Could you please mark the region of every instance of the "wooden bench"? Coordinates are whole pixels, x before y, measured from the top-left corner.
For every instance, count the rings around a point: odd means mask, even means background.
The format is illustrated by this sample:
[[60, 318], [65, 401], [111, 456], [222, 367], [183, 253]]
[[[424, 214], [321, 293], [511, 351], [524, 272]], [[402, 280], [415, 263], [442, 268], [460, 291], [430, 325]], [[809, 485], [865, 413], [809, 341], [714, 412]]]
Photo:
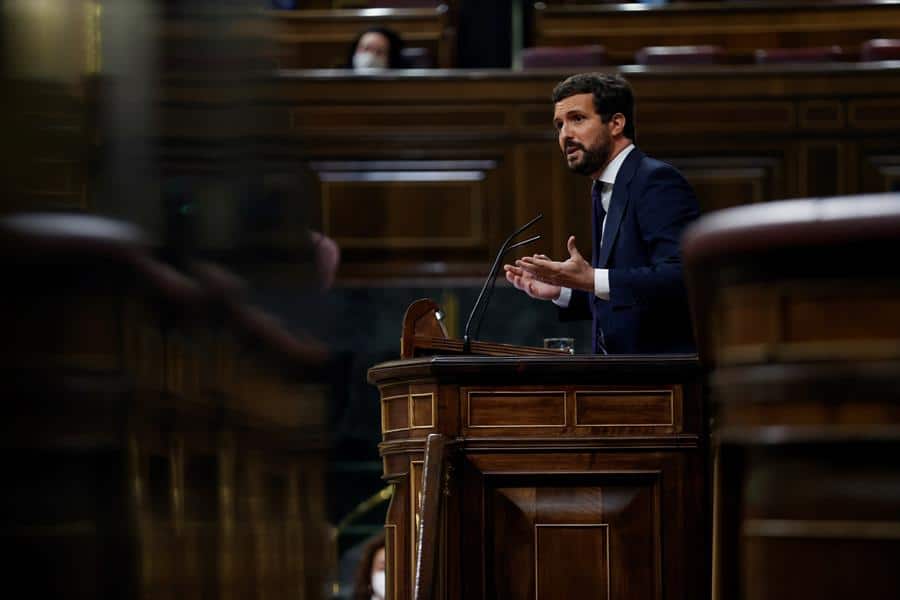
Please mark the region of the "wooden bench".
[[633, 64], [635, 52], [647, 46], [713, 45], [723, 47], [731, 62], [752, 62], [754, 51], [760, 48], [785, 48], [840, 45], [851, 59], [859, 55], [860, 45], [872, 38], [900, 38], [900, 1], [834, 0], [829, 2], [783, 2], [761, 1], [705, 2], [678, 2], [661, 6], [642, 6], [615, 4], [585, 5], [550, 5], [538, 2], [534, 7], [534, 46], [560, 46], [598, 44], [605, 46], [612, 64]]

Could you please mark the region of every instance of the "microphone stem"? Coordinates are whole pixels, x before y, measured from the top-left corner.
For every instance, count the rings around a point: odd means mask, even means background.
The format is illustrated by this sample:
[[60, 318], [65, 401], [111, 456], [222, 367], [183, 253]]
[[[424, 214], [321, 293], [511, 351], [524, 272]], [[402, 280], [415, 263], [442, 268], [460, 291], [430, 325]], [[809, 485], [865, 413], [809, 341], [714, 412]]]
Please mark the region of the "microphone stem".
[[[480, 333], [480, 328], [486, 313], [486, 309], [489, 304], [492, 293], [496, 285], [496, 279], [499, 274], [499, 259], [495, 265], [496, 271], [489, 279], [490, 283], [484, 301], [484, 306], [480, 313], [475, 325], [475, 330], [472, 336], [477, 339]], [[502, 253], [499, 258], [503, 257], [510, 251], [514, 249], [531, 243], [540, 239], [542, 235], [537, 235], [530, 238], [518, 242], [508, 246]]]
[[[490, 287], [491, 291], [503, 256], [511, 249], [534, 241], [541, 238], [539, 235], [529, 239], [511, 245], [512, 240], [539, 220], [543, 218], [543, 214], [541, 213], [511, 234], [503, 243], [491, 267], [488, 277], [485, 281], [474, 304], [465, 326], [463, 340], [463, 352], [467, 354], [471, 352], [471, 341], [469, 335], [469, 331], [471, 324], [476, 312], [481, 305], [486, 292]], [[486, 308], [486, 303], [482, 309], [482, 319]], [[476, 329], [476, 335], [479, 328], [481, 319], [479, 319], [479, 323]], [[489, 291], [488, 297], [491, 295]]]

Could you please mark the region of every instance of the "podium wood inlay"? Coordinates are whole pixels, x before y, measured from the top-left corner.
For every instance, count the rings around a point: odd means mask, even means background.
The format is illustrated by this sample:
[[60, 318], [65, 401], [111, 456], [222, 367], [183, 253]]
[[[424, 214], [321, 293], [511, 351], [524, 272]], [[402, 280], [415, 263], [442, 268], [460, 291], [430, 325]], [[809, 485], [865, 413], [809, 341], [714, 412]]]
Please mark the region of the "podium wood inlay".
[[562, 391], [467, 391], [467, 427], [472, 428], [511, 427], [560, 427], [566, 425], [566, 393]]
[[611, 390], [609, 391], [579, 391], [575, 393], [575, 425], [608, 427], [615, 426], [650, 427], [672, 427], [674, 423], [675, 410], [674, 394], [672, 390], [621, 391]]
[[410, 417], [409, 413], [410, 405], [410, 397], [407, 393], [403, 395], [387, 396], [382, 398], [382, 433], [389, 433], [408, 429], [410, 424]]
[[429, 393], [410, 394], [410, 412], [411, 420], [410, 427], [414, 429], [417, 428], [430, 428], [434, 427], [434, 406], [435, 398], [434, 393]]

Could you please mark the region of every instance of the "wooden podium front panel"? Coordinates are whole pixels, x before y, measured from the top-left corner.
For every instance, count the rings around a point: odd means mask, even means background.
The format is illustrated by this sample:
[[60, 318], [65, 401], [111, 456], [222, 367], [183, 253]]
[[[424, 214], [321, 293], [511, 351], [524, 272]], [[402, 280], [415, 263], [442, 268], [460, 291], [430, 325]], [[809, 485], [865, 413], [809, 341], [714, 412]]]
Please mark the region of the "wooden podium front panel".
[[[700, 572], [687, 570], [685, 556], [702, 557], [703, 541], [697, 537], [703, 530], [705, 508], [700, 497], [690, 491], [690, 471], [700, 465], [682, 455], [659, 452], [631, 452], [601, 456], [594, 453], [498, 454], [468, 456], [463, 468], [462, 565], [466, 599], [583, 598], [663, 599], [663, 589], [692, 591], [684, 596], [670, 595], [665, 597], [703, 598]], [[483, 556], [483, 566], [473, 563]]]

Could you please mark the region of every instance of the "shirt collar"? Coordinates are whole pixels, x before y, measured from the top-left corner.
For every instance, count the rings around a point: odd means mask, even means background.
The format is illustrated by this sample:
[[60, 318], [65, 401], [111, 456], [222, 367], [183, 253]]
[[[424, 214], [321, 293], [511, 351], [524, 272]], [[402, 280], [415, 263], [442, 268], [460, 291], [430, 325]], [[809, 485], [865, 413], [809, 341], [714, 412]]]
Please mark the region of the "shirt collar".
[[609, 184], [610, 186], [614, 184], [618, 173], [627, 156], [634, 148], [634, 144], [630, 144], [616, 155], [603, 171], [598, 179], [600, 182]]

